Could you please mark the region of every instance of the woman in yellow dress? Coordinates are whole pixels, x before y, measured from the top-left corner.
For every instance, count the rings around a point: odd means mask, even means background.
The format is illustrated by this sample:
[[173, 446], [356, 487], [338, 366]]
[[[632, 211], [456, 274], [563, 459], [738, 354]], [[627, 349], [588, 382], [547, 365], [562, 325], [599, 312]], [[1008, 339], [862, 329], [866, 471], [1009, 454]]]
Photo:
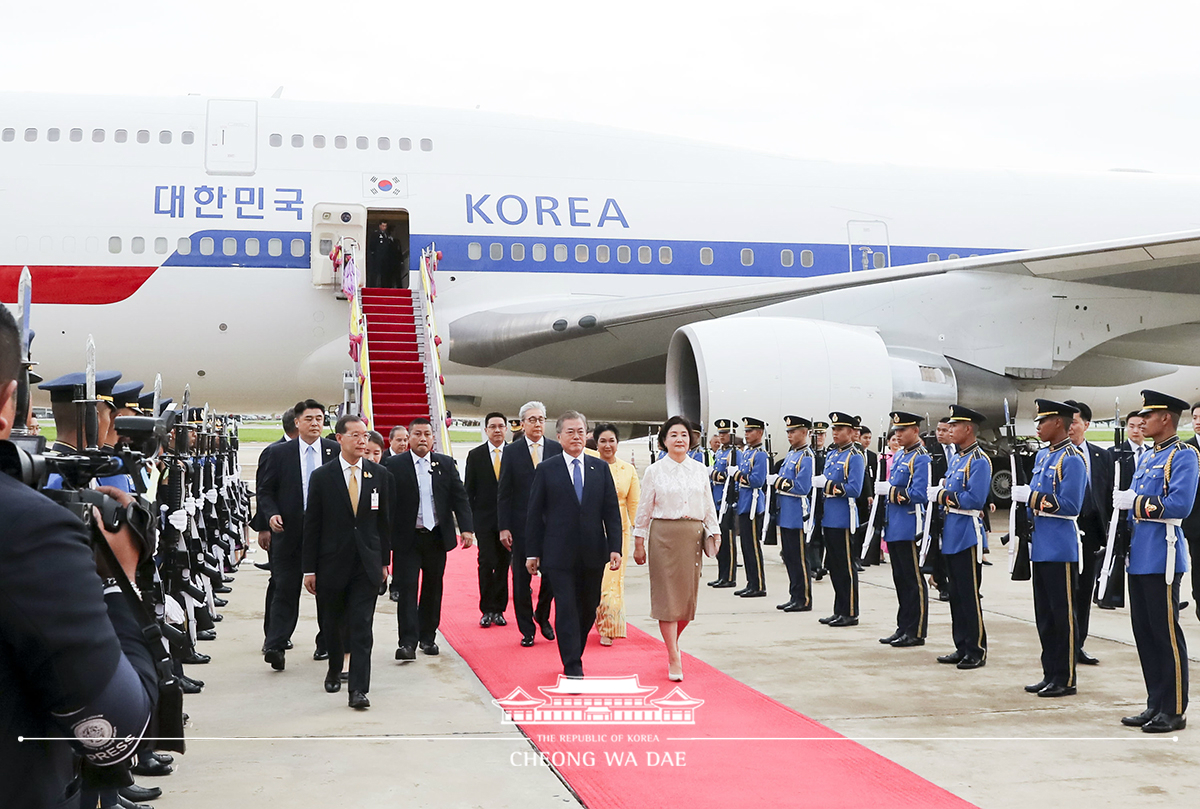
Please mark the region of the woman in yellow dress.
[[[640, 483], [636, 468], [631, 464], [617, 458], [620, 434], [614, 424], [598, 424], [592, 433], [597, 445], [597, 454], [608, 464], [613, 477], [620, 505], [623, 532], [622, 547], [622, 558], [629, 558], [633, 517], [637, 512], [640, 489]], [[617, 570], [605, 569], [600, 602], [597, 608], [596, 626], [603, 646], [611, 646], [614, 638], [626, 638], [626, 619], [624, 599], [624, 564]]]

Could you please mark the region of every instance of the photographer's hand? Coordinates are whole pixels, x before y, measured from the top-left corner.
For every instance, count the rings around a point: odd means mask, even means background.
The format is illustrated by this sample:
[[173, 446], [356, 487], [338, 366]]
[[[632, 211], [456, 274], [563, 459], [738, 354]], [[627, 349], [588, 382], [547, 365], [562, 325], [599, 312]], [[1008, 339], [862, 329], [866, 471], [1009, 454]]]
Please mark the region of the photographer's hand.
[[[131, 582], [135, 580], [139, 553], [136, 540], [128, 525], [124, 525], [116, 532], [110, 532], [104, 527], [100, 512], [97, 508], [93, 507], [94, 517], [96, 522], [122, 568], [126, 576]], [[98, 491], [118, 501], [123, 507], [133, 502], [133, 497], [128, 493], [110, 486], [100, 486]]]

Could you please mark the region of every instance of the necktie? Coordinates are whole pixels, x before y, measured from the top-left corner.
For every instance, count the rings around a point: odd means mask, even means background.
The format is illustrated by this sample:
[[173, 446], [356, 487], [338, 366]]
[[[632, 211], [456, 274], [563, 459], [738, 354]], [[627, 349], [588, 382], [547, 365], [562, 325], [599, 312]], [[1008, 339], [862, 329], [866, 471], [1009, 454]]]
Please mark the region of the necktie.
[[539, 459], [538, 454], [539, 444], [530, 444], [530, 451], [532, 462], [535, 468], [539, 463]]
[[577, 458], [573, 460], [574, 470], [573, 479], [575, 492], [580, 503], [582, 502], [583, 490], [584, 485], [580, 460]]
[[493, 448], [493, 465], [494, 473], [498, 481], [500, 475], [501, 459], [501, 452], [499, 448]]
[[419, 505], [417, 517], [417, 528], [425, 528], [424, 515], [424, 502], [423, 489], [422, 485], [424, 472], [424, 459], [417, 458], [416, 463], [416, 471], [418, 479], [418, 489]]
[[307, 502], [308, 481], [315, 468], [316, 461], [315, 452], [315, 447], [312, 445], [306, 445], [305, 453], [303, 490], [305, 506]]
[[356, 471], [355, 467], [350, 467], [350, 478], [348, 488], [352, 509], [356, 516], [359, 498], [359, 488], [356, 476]]

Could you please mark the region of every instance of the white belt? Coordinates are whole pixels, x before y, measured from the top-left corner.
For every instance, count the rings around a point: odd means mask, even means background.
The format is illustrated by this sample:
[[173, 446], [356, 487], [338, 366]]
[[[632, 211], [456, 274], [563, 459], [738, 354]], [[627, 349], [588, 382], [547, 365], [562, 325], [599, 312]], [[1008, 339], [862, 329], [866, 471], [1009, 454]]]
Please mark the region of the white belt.
[[1082, 535], [1077, 522], [1079, 516], [1073, 516], [1045, 513], [1034, 510], [1035, 516], [1059, 519], [1070, 521], [1074, 526], [1077, 538], [1077, 552], [1078, 556], [1077, 567], [1081, 573], [1083, 569], [1083, 550]]
[[[1158, 523], [1166, 525], [1167, 558], [1164, 572], [1166, 581], [1169, 587], [1173, 584], [1175, 573], [1176, 544], [1178, 539], [1177, 531], [1182, 525], [1182, 519], [1164, 519], [1144, 519], [1139, 521]], [[1185, 544], [1183, 552], [1187, 553], [1187, 548]]]
[[977, 538], [977, 545], [981, 559], [983, 554], [984, 539], [982, 529], [982, 523], [983, 511], [979, 510], [963, 509], [946, 506], [946, 511], [951, 514], [956, 514], [975, 518], [972, 522]]

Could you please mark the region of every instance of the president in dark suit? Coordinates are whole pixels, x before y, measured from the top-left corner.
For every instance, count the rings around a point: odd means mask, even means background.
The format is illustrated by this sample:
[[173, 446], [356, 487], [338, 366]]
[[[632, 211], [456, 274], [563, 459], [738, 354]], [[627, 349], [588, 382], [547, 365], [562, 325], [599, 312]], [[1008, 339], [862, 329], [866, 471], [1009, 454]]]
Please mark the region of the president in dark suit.
[[[389, 505], [391, 500], [391, 479], [385, 468], [364, 458], [370, 429], [357, 415], [343, 415], [335, 425], [340, 451], [337, 461], [321, 467], [311, 474], [304, 520], [303, 551], [304, 587], [318, 598], [318, 613], [330, 657], [324, 685], [329, 694], [340, 690], [340, 676], [345, 650], [350, 652], [349, 681], [349, 706], [361, 709], [369, 707], [370, 657], [373, 645], [372, 620], [390, 549]], [[344, 626], [349, 649], [343, 649], [342, 630]]]
[[583, 453], [588, 429], [586, 420], [579, 412], [567, 411], [557, 421], [556, 432], [564, 451], [538, 466], [531, 486], [526, 531], [526, 565], [531, 575], [541, 569], [553, 588], [556, 610], [557, 640], [565, 676], [583, 677], [582, 655], [586, 639], [595, 622], [605, 565], [616, 571], [621, 566], [622, 522], [618, 498], [612, 475], [604, 461]]
[[[271, 449], [268, 463], [258, 490], [259, 507], [272, 531], [271, 548], [272, 579], [274, 591], [263, 658], [277, 670], [285, 669], [285, 646], [297, 624], [303, 574], [302, 555], [305, 510], [310, 476], [318, 468], [335, 459], [339, 452], [338, 443], [321, 437], [324, 424], [325, 407], [310, 398], [295, 405], [298, 438]], [[325, 660], [326, 650], [319, 648], [313, 658]]]
[[494, 624], [507, 625], [504, 615], [508, 602], [508, 585], [511, 552], [500, 540], [497, 524], [497, 491], [505, 440], [507, 420], [499, 411], [487, 414], [483, 424], [487, 440], [468, 453], [464, 473], [464, 481], [478, 543], [478, 566], [480, 626], [486, 628]]
[[[281, 418], [285, 434], [261, 451], [257, 463], [255, 488], [256, 496], [267, 474], [267, 466], [272, 448], [286, 443], [297, 435], [294, 412], [290, 407]], [[272, 533], [265, 514], [259, 504], [249, 526], [257, 532], [259, 545], [267, 554], [267, 564], [255, 563], [260, 569], [270, 570], [270, 550]], [[263, 626], [264, 630], [264, 640], [269, 629], [270, 609], [274, 594], [274, 581], [269, 579], [265, 594]]]
[[537, 464], [560, 454], [562, 450], [560, 443], [544, 438], [545, 420], [545, 407], [541, 402], [531, 401], [522, 406], [519, 413], [522, 427], [522, 436], [506, 446], [502, 458], [497, 497], [497, 520], [501, 541], [512, 553], [512, 600], [523, 647], [533, 646], [535, 630], [539, 626], [545, 639], [553, 640], [555, 636], [549, 620], [553, 594], [551, 583], [542, 576], [536, 612], [533, 606], [531, 585], [532, 579], [525, 562], [527, 556], [525, 544], [529, 494]]
[[395, 658], [402, 661], [414, 660], [417, 646], [427, 655], [437, 655], [436, 634], [440, 621], [446, 553], [458, 544], [458, 530], [462, 537], [462, 547], [469, 547], [474, 541], [472, 517], [465, 490], [452, 457], [432, 452], [433, 440], [432, 425], [428, 419], [418, 417], [409, 424], [409, 451], [385, 459], [385, 467], [393, 476], [397, 507], [392, 532], [393, 580], [400, 580], [397, 614], [399, 640]]
[[1083, 649], [1089, 631], [1092, 600], [1097, 581], [1100, 555], [1106, 544], [1112, 505], [1114, 466], [1112, 455], [1107, 451], [1085, 440], [1092, 416], [1091, 408], [1085, 403], [1067, 400], [1066, 404], [1078, 408], [1070, 427], [1069, 437], [1083, 455], [1087, 473], [1087, 484], [1077, 524], [1082, 537], [1082, 554], [1078, 585], [1075, 594], [1075, 614], [1078, 642], [1077, 663], [1094, 666], [1099, 660]]

